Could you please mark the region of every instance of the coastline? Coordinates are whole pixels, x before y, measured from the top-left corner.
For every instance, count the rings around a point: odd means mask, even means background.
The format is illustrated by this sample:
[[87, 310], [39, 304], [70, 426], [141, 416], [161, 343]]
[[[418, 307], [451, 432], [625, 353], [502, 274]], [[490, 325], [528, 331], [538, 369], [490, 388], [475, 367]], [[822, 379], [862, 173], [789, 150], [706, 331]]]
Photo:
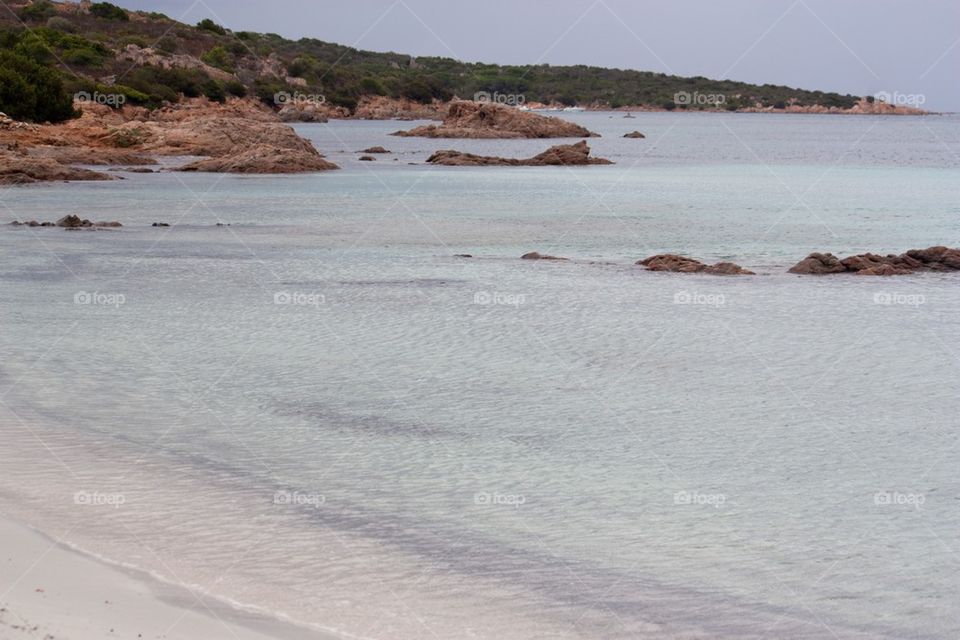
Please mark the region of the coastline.
[[105, 637], [130, 638], [165, 638], [171, 640], [219, 639], [242, 640], [334, 640], [335, 636], [311, 630], [267, 616], [241, 610], [221, 601], [195, 593], [187, 588], [163, 582], [145, 573], [109, 563], [70, 547], [0, 512], [0, 538], [4, 550], [0, 558], [3, 568], [0, 586], [0, 640], [18, 640], [26, 638], [55, 638], [59, 640], [99, 640]]

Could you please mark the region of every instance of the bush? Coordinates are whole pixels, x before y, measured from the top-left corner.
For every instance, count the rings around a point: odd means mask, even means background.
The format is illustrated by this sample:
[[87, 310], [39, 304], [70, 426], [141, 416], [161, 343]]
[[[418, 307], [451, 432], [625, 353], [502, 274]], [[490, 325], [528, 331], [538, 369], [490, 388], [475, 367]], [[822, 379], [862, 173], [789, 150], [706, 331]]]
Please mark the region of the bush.
[[77, 31], [77, 27], [70, 20], [57, 16], [53, 16], [48, 19], [46, 24], [47, 28], [66, 33], [74, 33]]
[[207, 64], [225, 71], [232, 73], [234, 70], [234, 63], [233, 58], [223, 46], [217, 46], [201, 55], [201, 60]]
[[25, 21], [38, 21], [45, 20], [56, 15], [56, 7], [48, 0], [35, 0], [32, 4], [20, 10], [19, 17]]
[[370, 95], [370, 94], [382, 96], [388, 94], [387, 90], [379, 80], [371, 76], [367, 76], [360, 81], [360, 90], [362, 94]]
[[227, 82], [224, 88], [228, 94], [241, 98], [247, 96], [247, 89], [245, 85], [238, 80], [234, 79]]
[[91, 15], [104, 19], [122, 21], [129, 21], [129, 17], [126, 11], [120, 7], [108, 2], [96, 2], [91, 5], [90, 10]]
[[156, 44], [156, 48], [165, 53], [176, 53], [179, 48], [179, 40], [177, 37], [168, 34], [159, 39]]
[[10, 51], [0, 51], [0, 110], [16, 119], [40, 122], [59, 122], [75, 116], [72, 104], [72, 97], [65, 88], [61, 74], [53, 68], [45, 67], [26, 57]]
[[216, 34], [221, 35], [226, 35], [226, 31], [223, 27], [219, 25], [209, 18], [206, 18], [197, 23], [197, 27], [203, 30], [209, 31]]
[[201, 87], [203, 94], [209, 99], [215, 102], [222, 103], [226, 102], [226, 93], [223, 86], [215, 80], [211, 79], [204, 83]]

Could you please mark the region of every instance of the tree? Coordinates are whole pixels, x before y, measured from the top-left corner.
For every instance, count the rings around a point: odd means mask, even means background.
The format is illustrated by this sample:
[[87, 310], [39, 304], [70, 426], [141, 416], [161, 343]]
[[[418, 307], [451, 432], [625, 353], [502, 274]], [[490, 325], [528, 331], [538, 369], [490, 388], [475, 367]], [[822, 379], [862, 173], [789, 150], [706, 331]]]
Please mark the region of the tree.
[[61, 75], [57, 70], [39, 64], [28, 58], [10, 51], [0, 51], [0, 110], [14, 118], [39, 122], [59, 122], [73, 117], [72, 97], [65, 89]]

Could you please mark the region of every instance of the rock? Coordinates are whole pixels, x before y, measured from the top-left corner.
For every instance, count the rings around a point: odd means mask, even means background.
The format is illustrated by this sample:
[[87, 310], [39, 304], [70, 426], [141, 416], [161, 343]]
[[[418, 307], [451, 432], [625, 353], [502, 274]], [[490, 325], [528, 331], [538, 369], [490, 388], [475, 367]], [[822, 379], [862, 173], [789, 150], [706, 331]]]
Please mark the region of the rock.
[[820, 275], [838, 273], [853, 273], [859, 275], [877, 275], [881, 276], [902, 275], [923, 271], [947, 271], [960, 270], [960, 250], [941, 246], [937, 246], [924, 249], [915, 249], [899, 255], [889, 254], [885, 256], [869, 253], [846, 257], [841, 260], [830, 254], [814, 253], [790, 269], [790, 273]]
[[33, 158], [23, 154], [8, 152], [0, 152], [0, 185], [22, 184], [51, 181], [92, 180], [113, 180], [111, 176], [95, 171], [68, 166], [50, 158]]
[[721, 262], [713, 265], [709, 265], [688, 257], [674, 254], [659, 254], [637, 262], [638, 265], [644, 266], [651, 271], [661, 271], [681, 273], [702, 273], [714, 275], [755, 275], [755, 273], [731, 262]]
[[55, 223], [57, 227], [70, 228], [77, 228], [92, 227], [93, 223], [89, 220], [83, 219], [76, 215], [71, 214], [61, 218]]
[[482, 156], [451, 150], [442, 150], [435, 153], [427, 159], [427, 163], [449, 166], [548, 166], [605, 165], [614, 163], [606, 159], [590, 157], [590, 148], [584, 140], [575, 144], [567, 145], [558, 145], [550, 148], [546, 151], [531, 158], [521, 159], [504, 158], [492, 156]]
[[62, 164], [103, 165], [115, 166], [124, 165], [137, 166], [154, 165], [158, 163], [156, 159], [146, 155], [113, 148], [81, 147], [63, 147], [43, 145], [29, 149], [28, 153], [31, 157], [42, 158], [50, 158]]
[[103, 228], [118, 228], [124, 226], [120, 222], [116, 221], [100, 221], [93, 224], [94, 227]]
[[830, 253], [812, 253], [788, 270], [791, 273], [809, 275], [820, 275], [843, 272], [847, 270], [837, 257]]
[[226, 156], [211, 158], [190, 163], [179, 168], [178, 171], [216, 172], [250, 174], [278, 174], [311, 172], [338, 169], [337, 165], [327, 161], [311, 146], [309, 150], [301, 148], [295, 149], [280, 147], [268, 144], [258, 144]]
[[534, 251], [523, 255], [520, 259], [529, 260], [547, 260], [566, 261], [569, 259], [550, 255], [545, 255]]
[[755, 275], [755, 273], [740, 266], [734, 263], [728, 262], [721, 262], [707, 267], [703, 272], [714, 275]]
[[455, 257], [464, 258], [471, 258], [475, 257], [471, 254], [455, 254], [454, 258]]
[[377, 160], [374, 157], [367, 155], [363, 156], [362, 156], [358, 159], [361, 161], [373, 161]]
[[361, 153], [372, 154], [388, 154], [393, 152], [388, 150], [381, 146], [373, 146], [362, 151]]
[[314, 104], [297, 102], [283, 106], [278, 113], [279, 119], [283, 122], [301, 122], [324, 123], [328, 122], [328, 115]]
[[418, 127], [409, 131], [398, 131], [391, 135], [439, 138], [551, 138], [574, 137], [596, 137], [597, 135], [578, 125], [553, 117], [549, 117], [490, 102], [457, 101], [450, 104], [447, 115], [441, 124]]
[[150, 226], [155, 227], [170, 227], [170, 223], [159, 222], [155, 222]]
[[647, 137], [644, 134], [638, 131], [634, 131], [623, 135], [624, 138], [633, 139], [643, 139]]
[[675, 254], [661, 254], [652, 256], [638, 262], [637, 264], [644, 266], [651, 271], [664, 271], [686, 273], [692, 273], [704, 271], [708, 265], [696, 260]]

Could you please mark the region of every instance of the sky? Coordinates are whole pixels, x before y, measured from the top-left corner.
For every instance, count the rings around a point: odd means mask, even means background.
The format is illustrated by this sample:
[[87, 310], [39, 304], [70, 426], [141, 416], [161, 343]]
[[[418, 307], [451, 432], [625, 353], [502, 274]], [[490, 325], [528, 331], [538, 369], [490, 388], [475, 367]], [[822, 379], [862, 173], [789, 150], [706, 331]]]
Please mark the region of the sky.
[[113, 0], [126, 8], [159, 11], [189, 24], [208, 17], [232, 29], [277, 33], [290, 38], [311, 37], [370, 50], [453, 57], [464, 61], [509, 64], [581, 64], [766, 83], [860, 95], [890, 94], [896, 101], [938, 111], [960, 111], [960, 0], [623, 0], [257, 0]]

